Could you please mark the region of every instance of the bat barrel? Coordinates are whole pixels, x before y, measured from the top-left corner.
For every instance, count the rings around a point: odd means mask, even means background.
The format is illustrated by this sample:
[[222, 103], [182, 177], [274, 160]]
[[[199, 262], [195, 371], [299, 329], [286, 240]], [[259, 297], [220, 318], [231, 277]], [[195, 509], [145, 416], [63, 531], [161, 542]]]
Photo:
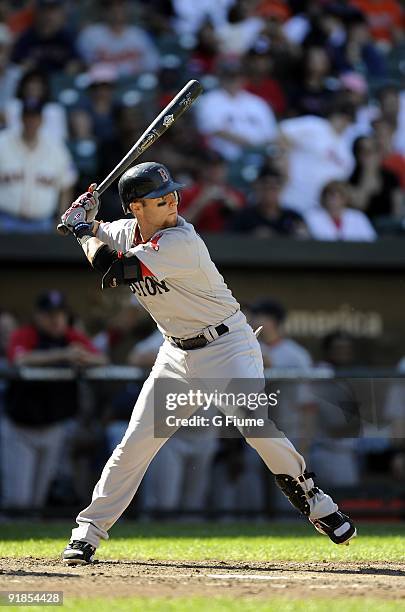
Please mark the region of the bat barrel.
[[[135, 160], [139, 157], [191, 106], [203, 90], [201, 84], [196, 80], [190, 80], [161, 112], [145, 131], [125, 156], [102, 182], [97, 186], [97, 190], [100, 195], [127, 169], [132, 165]], [[59, 224], [56, 231], [66, 236], [70, 232], [65, 225]]]

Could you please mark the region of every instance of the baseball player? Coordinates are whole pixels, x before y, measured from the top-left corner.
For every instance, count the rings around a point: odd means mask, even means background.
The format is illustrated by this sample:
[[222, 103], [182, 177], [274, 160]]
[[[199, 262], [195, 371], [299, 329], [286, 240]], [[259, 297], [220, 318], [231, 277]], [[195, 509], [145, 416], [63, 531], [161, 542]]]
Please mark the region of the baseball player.
[[[76, 237], [90, 263], [102, 276], [102, 289], [127, 284], [156, 322], [165, 339], [152, 370], [139, 395], [126, 432], [109, 459], [94, 490], [91, 503], [79, 513], [70, 541], [63, 554], [63, 560], [70, 564], [85, 564], [91, 562], [101, 539], [108, 540], [108, 531], [129, 505], [151, 460], [165, 442], [165, 438], [154, 437], [154, 386], [157, 379], [169, 378], [186, 383], [194, 379], [263, 379], [263, 363], [259, 343], [234, 297], [216, 268], [203, 241], [191, 225], [178, 215], [179, 192], [183, 186], [173, 180], [167, 168], [160, 163], [148, 162], [133, 166], [122, 175], [118, 187], [125, 215], [129, 212], [133, 217], [106, 223], [95, 221], [100, 202], [95, 183], [63, 214], [62, 221]], [[347, 544], [356, 534], [356, 529], [350, 519], [339, 511], [335, 502], [314, 484], [313, 474], [307, 471], [304, 459], [284, 435], [249, 437], [242, 427], [241, 432], [275, 475], [276, 482], [293, 505], [306, 516], [319, 532], [328, 536], [335, 544]]]

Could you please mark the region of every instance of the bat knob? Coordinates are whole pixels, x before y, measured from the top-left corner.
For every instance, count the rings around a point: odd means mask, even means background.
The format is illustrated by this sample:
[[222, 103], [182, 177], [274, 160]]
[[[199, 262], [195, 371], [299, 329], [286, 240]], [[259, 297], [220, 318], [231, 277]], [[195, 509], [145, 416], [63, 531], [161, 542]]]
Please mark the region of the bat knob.
[[70, 232], [70, 231], [67, 226], [61, 223], [57, 225], [57, 229], [58, 233], [64, 236], [67, 236]]

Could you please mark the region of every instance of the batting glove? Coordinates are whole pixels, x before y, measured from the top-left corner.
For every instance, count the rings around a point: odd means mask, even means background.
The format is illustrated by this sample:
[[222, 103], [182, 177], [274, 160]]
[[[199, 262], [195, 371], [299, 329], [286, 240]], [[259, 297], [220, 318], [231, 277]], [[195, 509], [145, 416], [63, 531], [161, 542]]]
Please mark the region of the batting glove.
[[91, 224], [87, 222], [86, 216], [87, 212], [83, 206], [79, 206], [74, 203], [61, 217], [61, 221], [72, 233], [76, 234], [77, 231], [83, 228], [90, 228]]
[[72, 203], [71, 208], [75, 208], [82, 207], [86, 212], [86, 219], [85, 219], [88, 223], [92, 223], [97, 215], [100, 205], [100, 198], [99, 194], [96, 189], [97, 185], [94, 183], [89, 186], [88, 191], [82, 194]]

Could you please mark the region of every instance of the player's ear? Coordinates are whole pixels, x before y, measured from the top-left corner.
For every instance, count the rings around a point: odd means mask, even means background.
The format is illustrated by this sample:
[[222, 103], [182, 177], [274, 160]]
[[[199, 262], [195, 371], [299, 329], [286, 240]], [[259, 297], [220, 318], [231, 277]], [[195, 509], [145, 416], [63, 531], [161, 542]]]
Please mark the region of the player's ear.
[[143, 207], [143, 205], [141, 201], [134, 201], [129, 204], [129, 209], [131, 210], [132, 214], [136, 216], [136, 215]]

